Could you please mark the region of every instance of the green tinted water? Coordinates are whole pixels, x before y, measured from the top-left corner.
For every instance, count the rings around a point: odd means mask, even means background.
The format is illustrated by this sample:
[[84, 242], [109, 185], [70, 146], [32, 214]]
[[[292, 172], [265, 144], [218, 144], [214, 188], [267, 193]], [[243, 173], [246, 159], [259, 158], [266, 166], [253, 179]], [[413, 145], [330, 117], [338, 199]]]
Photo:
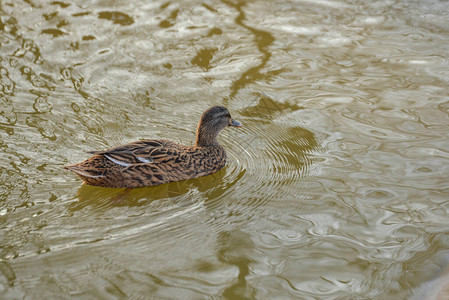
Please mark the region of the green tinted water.
[[[184, 1], [177, 3], [158, 1], [14, 1], [1, 1], [0, 14], [0, 194], [0, 294], [2, 299], [98, 298], [227, 299], [418, 299], [431, 298], [447, 286], [449, 186], [447, 176], [449, 170], [448, 23], [449, 6], [443, 1], [225, 1]], [[225, 105], [244, 126], [240, 130], [225, 129], [219, 137], [228, 154], [228, 166], [216, 174], [198, 179], [129, 191], [82, 186], [78, 177], [62, 169], [63, 165], [84, 160], [89, 150], [98, 150], [145, 138], [168, 138], [178, 143], [193, 144], [198, 118], [211, 105]]]

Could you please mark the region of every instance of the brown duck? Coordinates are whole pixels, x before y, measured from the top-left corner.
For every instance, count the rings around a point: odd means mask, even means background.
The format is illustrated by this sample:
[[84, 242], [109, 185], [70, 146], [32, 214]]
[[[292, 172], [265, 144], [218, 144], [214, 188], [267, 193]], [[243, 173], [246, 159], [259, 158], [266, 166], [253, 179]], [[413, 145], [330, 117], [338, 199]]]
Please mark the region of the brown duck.
[[214, 106], [204, 112], [197, 127], [195, 146], [185, 146], [166, 140], [142, 140], [101, 151], [91, 151], [92, 157], [78, 164], [72, 164], [64, 167], [74, 172], [87, 184], [97, 186], [116, 188], [132, 188], [157, 185], [169, 182], [201, 177], [216, 172], [225, 166], [226, 160], [226, 154], [224, 148], [218, 143], [217, 138], [220, 131], [228, 126], [242, 127], [240, 123], [232, 119], [227, 108], [220, 106]]

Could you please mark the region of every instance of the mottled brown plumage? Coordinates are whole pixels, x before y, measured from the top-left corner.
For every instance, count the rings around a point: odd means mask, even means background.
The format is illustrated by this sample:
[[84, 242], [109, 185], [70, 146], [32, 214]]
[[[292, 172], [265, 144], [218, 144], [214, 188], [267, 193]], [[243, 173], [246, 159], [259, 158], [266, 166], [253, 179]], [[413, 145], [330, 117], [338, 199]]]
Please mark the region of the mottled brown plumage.
[[199, 122], [197, 129], [196, 141], [194, 146], [186, 146], [177, 144], [168, 140], [143, 140], [112, 148], [102, 151], [92, 151], [92, 157], [80, 163], [65, 166], [65, 168], [75, 172], [86, 184], [98, 186], [118, 188], [131, 188], [157, 185], [169, 182], [189, 179], [204, 176], [216, 172], [225, 166], [226, 160], [226, 152], [218, 142], [217, 137], [220, 131], [228, 126], [241, 127], [240, 123], [232, 119], [227, 108], [215, 105], [204, 112]]

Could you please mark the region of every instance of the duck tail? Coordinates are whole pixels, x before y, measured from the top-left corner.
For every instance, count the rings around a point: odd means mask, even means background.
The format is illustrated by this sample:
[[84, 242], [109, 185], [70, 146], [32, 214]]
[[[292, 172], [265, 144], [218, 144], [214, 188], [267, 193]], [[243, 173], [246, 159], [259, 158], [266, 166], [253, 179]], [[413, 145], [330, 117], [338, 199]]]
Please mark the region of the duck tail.
[[67, 165], [63, 167], [66, 169], [72, 171], [82, 178], [83, 180], [86, 178], [98, 178], [105, 177], [104, 175], [96, 171], [91, 169], [91, 170], [83, 168], [80, 164], [70, 164], [72, 165]]

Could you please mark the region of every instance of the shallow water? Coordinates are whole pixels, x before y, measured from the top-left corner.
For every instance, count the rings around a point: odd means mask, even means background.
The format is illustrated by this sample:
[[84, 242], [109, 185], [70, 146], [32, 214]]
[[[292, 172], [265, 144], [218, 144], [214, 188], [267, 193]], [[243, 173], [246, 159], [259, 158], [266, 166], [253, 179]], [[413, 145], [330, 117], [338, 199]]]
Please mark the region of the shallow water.
[[[449, 90], [449, 5], [447, 1], [228, 1], [75, 1], [0, 1], [0, 163], [0, 299], [107, 298], [203, 299], [208, 298], [243, 299], [434, 299], [447, 293], [449, 252], [449, 179]], [[209, 105], [226, 105], [235, 119], [244, 123], [243, 129], [225, 129], [219, 137], [229, 156], [226, 168], [211, 176], [130, 191], [81, 186], [81, 181], [61, 166], [88, 158], [86, 151], [103, 149], [143, 138], [169, 138], [178, 143], [192, 144], [199, 116]]]

